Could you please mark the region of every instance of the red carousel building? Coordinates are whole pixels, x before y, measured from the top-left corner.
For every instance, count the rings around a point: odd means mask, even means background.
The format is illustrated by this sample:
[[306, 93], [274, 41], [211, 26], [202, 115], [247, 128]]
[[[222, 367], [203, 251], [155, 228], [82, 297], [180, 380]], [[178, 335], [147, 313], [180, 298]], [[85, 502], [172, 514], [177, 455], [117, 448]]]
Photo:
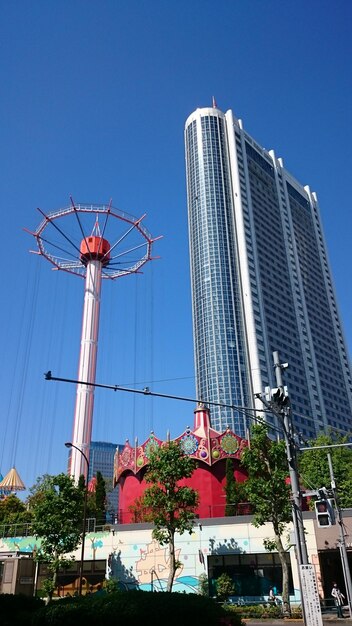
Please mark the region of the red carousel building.
[[[199, 497], [199, 504], [197, 512], [200, 518], [221, 517], [225, 515], [226, 500], [225, 496], [226, 476], [226, 459], [233, 459], [234, 477], [237, 482], [244, 482], [247, 476], [244, 469], [241, 465], [241, 455], [243, 448], [247, 446], [248, 442], [240, 438], [228, 428], [221, 433], [211, 428], [209, 410], [200, 404], [195, 410], [194, 425], [193, 429], [188, 428], [178, 437], [174, 441], [179, 442], [184, 454], [197, 461], [196, 468], [191, 477], [180, 482], [198, 491]], [[119, 484], [120, 488], [118, 512], [118, 522], [123, 524], [137, 522], [132, 508], [143, 494], [147, 484], [144, 479], [150, 455], [155, 448], [162, 446], [165, 442], [157, 438], [152, 432], [147, 440], [141, 445], [131, 446], [128, 439], [122, 451], [117, 450], [115, 455], [114, 470], [114, 485]]]

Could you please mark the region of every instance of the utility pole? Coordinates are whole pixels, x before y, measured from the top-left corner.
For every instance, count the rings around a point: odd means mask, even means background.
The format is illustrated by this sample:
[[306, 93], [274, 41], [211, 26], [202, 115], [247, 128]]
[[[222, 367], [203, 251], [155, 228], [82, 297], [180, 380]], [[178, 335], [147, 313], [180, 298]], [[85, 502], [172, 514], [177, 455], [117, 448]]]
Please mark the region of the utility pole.
[[289, 397], [287, 391], [283, 384], [282, 371], [289, 365], [280, 363], [279, 355], [278, 351], [274, 351], [273, 356], [277, 388], [270, 391], [269, 395], [271, 399], [270, 401], [266, 399], [260, 394], [255, 394], [269, 410], [278, 418], [285, 440], [286, 450], [292, 494], [292, 512], [293, 524], [296, 542], [296, 549], [297, 559], [299, 566], [308, 565], [308, 558], [303, 521], [301, 503], [301, 493], [299, 483], [297, 466], [296, 449], [293, 434], [291, 411]]
[[328, 451], [327, 455], [330, 473], [331, 487], [336, 509], [339, 528], [340, 540], [339, 547], [343, 572], [347, 597], [350, 618], [352, 618], [352, 588], [351, 577], [346, 546], [343, 525], [342, 511], [339, 503], [337, 490], [333, 470], [331, 454]]
[[279, 354], [276, 350], [273, 355], [277, 389], [266, 389], [266, 398], [259, 394], [255, 394], [262, 402], [278, 419], [284, 436], [292, 494], [292, 518], [296, 543], [296, 556], [298, 564], [298, 573], [300, 585], [303, 618], [305, 626], [323, 626], [323, 625], [314, 567], [308, 563], [308, 558], [302, 512], [301, 501], [301, 493], [298, 475], [296, 449], [293, 433], [291, 409], [287, 389], [283, 384], [282, 370], [289, 365], [280, 363]]
[[274, 351], [273, 356], [277, 388], [281, 391], [280, 397], [288, 402], [283, 402], [276, 408], [276, 416], [279, 411], [280, 420], [283, 426], [283, 432], [285, 440], [292, 494], [292, 506], [293, 522], [296, 539], [296, 546], [299, 565], [304, 565], [308, 564], [308, 556], [306, 544], [302, 512], [302, 502], [298, 476], [296, 448], [293, 436], [291, 409], [288, 395], [284, 396], [286, 392], [283, 384], [282, 369], [288, 366], [281, 364], [278, 351]]

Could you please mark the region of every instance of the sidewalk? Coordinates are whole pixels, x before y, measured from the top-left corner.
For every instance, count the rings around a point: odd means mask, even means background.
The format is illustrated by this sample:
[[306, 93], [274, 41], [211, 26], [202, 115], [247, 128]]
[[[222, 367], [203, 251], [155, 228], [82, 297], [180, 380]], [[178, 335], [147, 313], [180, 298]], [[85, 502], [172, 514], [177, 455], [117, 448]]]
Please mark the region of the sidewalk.
[[[288, 626], [292, 624], [292, 626], [296, 624], [302, 626], [303, 622], [303, 619], [267, 619], [247, 618], [245, 617], [241, 619], [247, 624], [250, 624], [250, 626]], [[324, 626], [334, 626], [338, 624], [341, 626], [341, 624], [348, 624], [351, 626], [352, 620], [348, 617], [338, 619], [335, 615], [327, 616], [323, 615], [323, 622]]]

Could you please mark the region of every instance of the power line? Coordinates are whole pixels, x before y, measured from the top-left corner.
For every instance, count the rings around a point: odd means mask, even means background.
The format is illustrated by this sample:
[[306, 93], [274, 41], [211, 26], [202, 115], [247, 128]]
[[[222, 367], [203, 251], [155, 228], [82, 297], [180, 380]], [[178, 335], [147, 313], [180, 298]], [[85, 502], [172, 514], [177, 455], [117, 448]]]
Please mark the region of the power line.
[[135, 389], [118, 385], [112, 385], [100, 383], [83, 381], [72, 379], [57, 377], [53, 376], [51, 370], [50, 370], [44, 374], [46, 380], [50, 380], [59, 382], [63, 382], [73, 384], [84, 385], [115, 391], [122, 391], [147, 396], [157, 397], [187, 402], [191, 402], [194, 404], [202, 404], [212, 406], [217, 406], [223, 408], [227, 408], [244, 413], [248, 418], [263, 424], [271, 429], [281, 433], [282, 430], [262, 419], [257, 414], [257, 412], [264, 413], [272, 413], [272, 410], [268, 409], [257, 409], [254, 407], [247, 407], [239, 405], [233, 405], [211, 401], [204, 399], [198, 399], [151, 391], [148, 386], [141, 390]]

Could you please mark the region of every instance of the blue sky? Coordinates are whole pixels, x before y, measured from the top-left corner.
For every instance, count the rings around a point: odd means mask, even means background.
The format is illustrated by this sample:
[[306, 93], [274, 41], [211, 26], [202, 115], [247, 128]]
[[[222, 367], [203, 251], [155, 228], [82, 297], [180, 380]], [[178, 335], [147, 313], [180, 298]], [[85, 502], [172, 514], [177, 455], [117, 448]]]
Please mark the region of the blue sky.
[[[67, 455], [64, 442], [71, 439], [75, 386], [44, 381], [43, 373], [50, 368], [55, 376], [75, 378], [77, 372], [83, 298], [83, 280], [52, 269], [44, 259], [28, 253], [35, 243], [22, 228], [34, 229], [42, 219], [36, 207], [48, 212], [67, 206], [71, 194], [76, 202], [105, 203], [112, 199], [113, 206], [136, 216], [148, 213], [144, 223], [153, 236], [164, 235], [154, 248], [160, 259], [146, 266], [144, 274], [103, 285], [97, 380], [102, 383], [151, 388], [155, 392], [195, 397], [183, 133], [185, 119], [195, 108], [210, 105], [213, 94], [222, 110], [232, 109], [254, 139], [283, 158], [288, 171], [318, 194], [331, 265], [348, 346], [352, 345], [350, 247], [352, 227], [350, 192], [351, 152], [351, 1], [205, 0], [127, 0], [31, 0], [0, 1], [1, 218], [3, 238], [2, 306], [0, 312], [2, 366], [0, 372], [0, 470], [4, 475], [14, 463], [29, 488], [40, 474], [65, 471]], [[175, 437], [193, 422], [193, 404], [141, 397], [119, 392], [97, 391], [92, 439], [120, 442], [145, 439], [152, 428], [161, 439], [168, 429]]]

